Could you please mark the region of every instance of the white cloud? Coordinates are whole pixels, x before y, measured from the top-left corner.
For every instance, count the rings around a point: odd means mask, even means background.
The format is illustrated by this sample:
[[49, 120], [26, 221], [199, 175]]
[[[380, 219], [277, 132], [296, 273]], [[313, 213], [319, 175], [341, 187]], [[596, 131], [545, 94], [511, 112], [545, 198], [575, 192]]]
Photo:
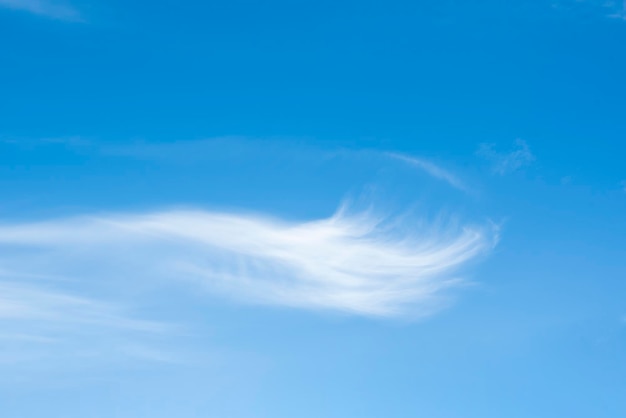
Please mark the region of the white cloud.
[[524, 140], [518, 139], [515, 142], [515, 147], [512, 151], [506, 152], [499, 152], [495, 150], [495, 145], [484, 143], [479, 146], [478, 155], [486, 159], [492, 163], [492, 169], [494, 173], [501, 175], [508, 174], [519, 170], [535, 161], [535, 157], [530, 150], [530, 148]]
[[116, 328], [132, 329], [146, 331], [157, 331], [162, 329], [161, 325], [147, 321], [133, 320], [124, 316], [113, 307], [107, 304], [83, 297], [76, 296], [58, 291], [53, 288], [39, 285], [27, 284], [9, 280], [1, 280], [0, 285], [0, 321], [9, 320], [34, 320], [44, 322], [53, 322], [57, 324], [88, 324]]
[[469, 190], [465, 184], [460, 179], [450, 172], [431, 162], [423, 159], [398, 153], [390, 152], [385, 154], [390, 157], [407, 163], [424, 171], [430, 175], [436, 178], [444, 181], [456, 188], [463, 191], [468, 192]]
[[[138, 357], [148, 361], [172, 361], [184, 357], [174, 354], [185, 344], [179, 340], [165, 350], [176, 331], [159, 321], [186, 322], [178, 306], [188, 298], [198, 301], [198, 294], [244, 303], [292, 308], [321, 312], [332, 311], [367, 317], [418, 317], [431, 314], [448, 305], [451, 289], [465, 283], [462, 269], [494, 247], [498, 235], [494, 228], [404, 216], [384, 217], [372, 210], [354, 211], [343, 205], [335, 214], [324, 219], [296, 222], [247, 213], [198, 210], [166, 210], [154, 212], [103, 214], [29, 222], [0, 223], [0, 361], [4, 370], [9, 364], [60, 363], [73, 362], [75, 358], [110, 362]], [[429, 161], [404, 155], [344, 150], [336, 153], [312, 147], [303, 153], [300, 146], [284, 147], [274, 141], [269, 153], [267, 143], [225, 140], [210, 140], [109, 149], [97, 142], [72, 139], [4, 142], [27, 148], [58, 145], [115, 155], [188, 162], [188, 156], [230, 158], [257, 157], [263, 151], [278, 159], [339, 157], [364, 160], [366, 164], [395, 161], [407, 163], [459, 189], [468, 190], [456, 176]], [[166, 318], [144, 320], [147, 305], [149, 312], [168, 313]]]
[[26, 11], [35, 14], [55, 19], [73, 21], [83, 21], [81, 14], [77, 10], [70, 6], [56, 1], [40, 0], [0, 0], [0, 7], [4, 7], [10, 9]]
[[603, 1], [602, 6], [609, 11], [608, 18], [614, 18], [622, 20], [626, 20], [626, 0], [608, 0], [604, 2]]
[[[368, 316], [426, 315], [441, 307], [445, 290], [462, 282], [456, 271], [469, 261], [488, 251], [494, 243], [495, 232], [480, 227], [447, 225], [428, 226], [424, 222], [376, 217], [372, 211], [354, 213], [344, 207], [327, 219], [295, 223], [253, 215], [192, 210], [76, 218], [36, 223], [0, 226], [0, 246], [11, 248], [0, 260], [8, 269], [30, 273], [82, 274], [81, 281], [127, 287], [131, 281], [188, 281], [213, 293], [247, 302], [319, 310], [333, 310]], [[22, 303], [16, 295], [8, 305], [8, 312], [23, 315], [43, 314], [38, 307], [56, 303], [56, 296], [45, 303]], [[71, 301], [66, 307], [71, 310], [75, 303]]]
[[273, 159], [293, 161], [297, 159], [307, 161], [314, 160], [318, 162], [338, 157], [350, 160], [354, 162], [364, 156], [374, 157], [377, 164], [382, 160], [391, 160], [407, 164], [420, 170], [434, 178], [445, 182], [459, 190], [470, 193], [470, 188], [454, 173], [427, 159], [402, 153], [376, 150], [328, 149], [303, 142], [270, 139], [259, 140], [236, 137], [220, 137], [205, 139], [163, 142], [145, 142], [139, 141], [114, 144], [96, 141], [81, 137], [33, 138], [0, 138], [0, 143], [26, 149], [56, 145], [82, 152], [92, 152], [110, 156], [182, 163], [186, 166], [196, 163], [229, 158], [231, 162], [249, 157], [257, 158], [261, 155], [267, 156]]
[[570, 11], [584, 12], [605, 17], [622, 20], [626, 20], [626, 0], [555, 0], [552, 4], [552, 8], [557, 10]]
[[62, 289], [53, 281], [44, 283], [18, 274], [11, 274], [5, 271], [0, 277], [0, 364], [2, 368], [13, 367], [23, 368], [48, 363], [47, 368], [51, 368], [60, 358], [65, 358], [63, 368], [69, 363], [78, 364], [82, 358], [91, 362], [96, 358], [100, 361], [118, 361], [124, 359], [154, 361], [158, 360], [154, 355], [142, 356], [141, 351], [133, 350], [129, 351], [128, 347], [144, 347], [144, 353], [159, 351], [146, 342], [158, 336], [164, 336], [174, 329], [160, 322], [135, 319], [117, 305], [74, 294]]

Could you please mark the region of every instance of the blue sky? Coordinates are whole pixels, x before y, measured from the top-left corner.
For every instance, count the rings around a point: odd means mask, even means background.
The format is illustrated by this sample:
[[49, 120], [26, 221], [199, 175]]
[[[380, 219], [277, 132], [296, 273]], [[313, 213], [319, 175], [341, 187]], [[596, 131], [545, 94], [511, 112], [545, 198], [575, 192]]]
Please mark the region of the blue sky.
[[626, 417], [626, 118], [625, 3], [605, 0], [320, 2], [28, 0], [0, 0], [0, 389], [0, 417], [43, 417], [425, 417], [429, 418]]

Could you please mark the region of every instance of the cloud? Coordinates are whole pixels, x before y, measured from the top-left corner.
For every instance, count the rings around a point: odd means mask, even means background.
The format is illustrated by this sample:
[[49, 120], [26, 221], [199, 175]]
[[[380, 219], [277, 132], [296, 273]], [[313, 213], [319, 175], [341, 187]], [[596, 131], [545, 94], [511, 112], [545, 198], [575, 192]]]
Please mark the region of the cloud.
[[2, 280], [0, 284], [0, 321], [9, 319], [47, 321], [59, 324], [90, 324], [109, 327], [142, 330], [157, 330], [159, 325], [147, 321], [131, 320], [123, 316], [111, 306], [87, 298], [74, 296], [41, 286], [35, 286], [31, 284], [25, 284], [18, 281]]
[[366, 155], [398, 161], [406, 163], [423, 171], [435, 178], [446, 182], [459, 190], [468, 191], [467, 186], [456, 175], [433, 162], [421, 157], [395, 152], [375, 150], [357, 150], [346, 148], [329, 150], [304, 141], [269, 139], [263, 140], [233, 136], [201, 139], [160, 142], [144, 141], [127, 141], [116, 143], [95, 140], [78, 136], [62, 137], [26, 138], [0, 137], [0, 144], [26, 149], [33, 149], [46, 146], [62, 146], [69, 149], [92, 152], [107, 156], [163, 161], [188, 163], [216, 158], [268, 155], [289, 160], [314, 156], [317, 161], [336, 157], [353, 159]]
[[[0, 145], [45, 153], [48, 147], [61, 147], [70, 152], [92, 153], [109, 158], [136, 158], [170, 166], [177, 171], [204, 167], [207, 161], [276, 165], [286, 161], [298, 161], [297, 167], [319, 168], [320, 164], [344, 167], [347, 160], [364, 171], [365, 197], [359, 206], [345, 204], [327, 217], [296, 221], [256, 213], [197, 209], [165, 209], [143, 212], [88, 213], [83, 216], [0, 223], [0, 369], [52, 364], [106, 364], [124, 362], [179, 361], [196, 355], [179, 350], [194, 350], [192, 339], [184, 339], [170, 323], [183, 324], [194, 333], [200, 325], [185, 312], [187, 304], [208, 304], [219, 298], [230, 303], [304, 310], [317, 313], [336, 312], [360, 317], [415, 318], [433, 314], [449, 305], [454, 291], [467, 284], [466, 273], [471, 264], [490, 252], [497, 239], [497, 231], [489, 225], [463, 223], [446, 217], [421, 217], [411, 212], [390, 216], [373, 209], [372, 200], [391, 211], [397, 191], [401, 196], [401, 206], [417, 199], [413, 184], [407, 196], [404, 184], [396, 185], [395, 168], [407, 164], [462, 191], [465, 185], [454, 175], [429, 161], [407, 155], [345, 149], [335, 151], [300, 143], [252, 141], [231, 138], [163, 143], [107, 143], [79, 138], [26, 140], [0, 139]], [[383, 166], [392, 177], [371, 181], [370, 168]], [[299, 184], [285, 193], [290, 197], [308, 187]], [[385, 197], [377, 195], [381, 182], [391, 180], [383, 186]], [[425, 210], [428, 202], [421, 198], [419, 208]], [[186, 170], [184, 180], [192, 177]]]
[[[324, 311], [338, 311], [365, 316], [427, 315], [442, 307], [446, 290], [463, 282], [457, 274], [460, 267], [490, 250], [495, 241], [495, 233], [488, 228], [447, 224], [440, 221], [432, 225], [405, 217], [392, 219], [376, 216], [372, 209], [355, 213], [343, 205], [335, 214], [325, 219], [296, 223], [257, 215], [193, 210], [176, 210], [151, 213], [84, 217], [33, 223], [0, 226], [0, 246], [11, 248], [0, 261], [14, 271], [20, 270], [32, 274], [47, 272], [82, 274], [81, 281], [128, 287], [130, 279], [140, 282], [161, 281], [198, 286], [208, 292], [242, 302]], [[47, 303], [17, 303], [24, 298], [16, 296], [7, 306], [10, 312], [26, 315], [45, 314], [31, 306], [49, 306], [59, 298], [48, 299]], [[71, 302], [66, 307], [70, 310], [83, 304]]]
[[552, 3], [552, 8], [554, 9], [566, 11], [574, 11], [580, 13], [590, 14], [615, 19], [626, 20], [626, 0], [558, 0]]
[[76, 364], [82, 359], [92, 361], [96, 358], [102, 361], [117, 361], [125, 359], [155, 361], [154, 355], [144, 357], [139, 350], [130, 351], [129, 347], [144, 347], [145, 352], [158, 351], [147, 342], [156, 336], [168, 334], [172, 328], [160, 322], [135, 319], [117, 305], [96, 300], [88, 297], [76, 295], [61, 289], [52, 282], [41, 283], [41, 278], [34, 280], [27, 275], [13, 274], [4, 270], [0, 276], [0, 364], [2, 368], [32, 366], [50, 362], [54, 363], [61, 358], [66, 358], [68, 362]]
[[608, 17], [622, 20], [626, 20], [626, 0], [608, 0], [603, 3], [602, 6], [609, 11]]
[[495, 150], [495, 145], [486, 143], [480, 144], [477, 154], [492, 163], [492, 169], [494, 173], [501, 175], [508, 174], [519, 170], [529, 165], [535, 161], [535, 157], [530, 150], [530, 148], [524, 140], [518, 139], [515, 142], [515, 148], [509, 152], [499, 152]]
[[11, 9], [24, 11], [54, 19], [79, 22], [84, 20], [81, 15], [75, 8], [68, 5], [54, 1], [40, 0], [0, 0], [0, 7]]
[[462, 191], [468, 192], [469, 190], [465, 184], [460, 179], [450, 172], [427, 160], [398, 153], [389, 152], [384, 154], [394, 159], [406, 162], [407, 163], [424, 171], [433, 177], [445, 181], [450, 185]]

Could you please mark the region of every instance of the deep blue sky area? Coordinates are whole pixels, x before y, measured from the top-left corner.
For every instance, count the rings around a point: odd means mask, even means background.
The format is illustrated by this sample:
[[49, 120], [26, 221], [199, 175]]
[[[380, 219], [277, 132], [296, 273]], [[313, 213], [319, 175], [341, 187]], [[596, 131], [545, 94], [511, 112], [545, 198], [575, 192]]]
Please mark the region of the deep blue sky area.
[[148, 417], [311, 418], [329, 417], [520, 418], [622, 418], [626, 411], [626, 2], [598, 0], [432, 1], [284, 1], [0, 0], [0, 418]]

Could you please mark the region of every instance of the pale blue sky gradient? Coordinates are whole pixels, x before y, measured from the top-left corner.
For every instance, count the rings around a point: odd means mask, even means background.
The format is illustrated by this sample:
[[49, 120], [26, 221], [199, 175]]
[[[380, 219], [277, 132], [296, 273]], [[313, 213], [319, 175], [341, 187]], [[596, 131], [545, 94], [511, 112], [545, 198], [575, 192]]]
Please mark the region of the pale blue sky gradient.
[[626, 110], [625, 5], [618, 1], [451, 1], [331, 2], [0, 0], [0, 355], [0, 418], [270, 417], [581, 418], [626, 416]]

